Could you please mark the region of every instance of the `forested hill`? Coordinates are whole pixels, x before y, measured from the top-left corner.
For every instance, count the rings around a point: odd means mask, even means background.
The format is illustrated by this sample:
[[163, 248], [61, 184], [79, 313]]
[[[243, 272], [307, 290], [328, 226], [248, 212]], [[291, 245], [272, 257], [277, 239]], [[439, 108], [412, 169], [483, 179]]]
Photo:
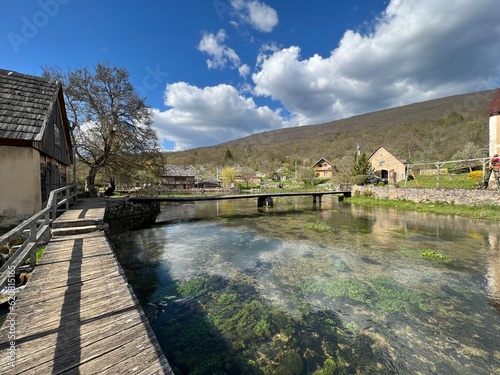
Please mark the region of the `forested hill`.
[[356, 150], [356, 144], [360, 145], [361, 151], [369, 155], [379, 147], [383, 146], [399, 158], [414, 162], [440, 160], [448, 160], [469, 142], [473, 144], [487, 155], [488, 135], [488, 118], [485, 112], [496, 90], [487, 90], [461, 95], [452, 96], [359, 115], [322, 124], [288, 128], [255, 134], [218, 145], [177, 152], [167, 153], [167, 162], [174, 164], [189, 164], [211, 168], [217, 165], [236, 165], [245, 166], [264, 172], [296, 163], [303, 165], [311, 164], [323, 157], [333, 162], [347, 156], [353, 156]]

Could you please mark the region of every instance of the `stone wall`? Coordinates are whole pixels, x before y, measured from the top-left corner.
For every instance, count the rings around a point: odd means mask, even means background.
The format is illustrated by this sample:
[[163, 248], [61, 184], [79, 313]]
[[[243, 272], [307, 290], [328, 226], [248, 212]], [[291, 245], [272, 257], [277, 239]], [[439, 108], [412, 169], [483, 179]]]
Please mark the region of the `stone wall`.
[[415, 202], [438, 202], [462, 205], [500, 205], [500, 190], [466, 189], [441, 189], [419, 188], [399, 188], [392, 186], [358, 186], [356, 185], [351, 187], [353, 196], [358, 195], [370, 195], [379, 199], [384, 199], [405, 200]]
[[112, 220], [120, 220], [125, 218], [146, 217], [156, 217], [160, 212], [160, 202], [133, 202], [126, 198], [123, 199], [107, 199], [106, 211], [104, 219], [105, 221]]

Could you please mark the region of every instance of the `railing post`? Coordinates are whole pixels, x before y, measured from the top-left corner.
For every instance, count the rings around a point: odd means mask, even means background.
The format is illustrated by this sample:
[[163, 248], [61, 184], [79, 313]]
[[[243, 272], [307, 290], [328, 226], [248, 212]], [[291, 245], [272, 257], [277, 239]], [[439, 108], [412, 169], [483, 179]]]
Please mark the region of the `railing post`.
[[69, 210], [69, 202], [70, 190], [69, 185], [66, 185], [65, 195], [66, 203], [66, 210]]
[[51, 203], [52, 203], [51, 212], [51, 219], [53, 222], [56, 218], [57, 202], [57, 196], [58, 195], [54, 194], [54, 198]]
[[30, 266], [35, 268], [36, 264], [37, 236], [37, 224], [35, 220], [34, 222], [30, 224], [29, 231], [30, 231], [29, 240], [28, 238], [29, 243], [35, 243], [35, 244], [32, 248], [29, 253], [30, 259]]

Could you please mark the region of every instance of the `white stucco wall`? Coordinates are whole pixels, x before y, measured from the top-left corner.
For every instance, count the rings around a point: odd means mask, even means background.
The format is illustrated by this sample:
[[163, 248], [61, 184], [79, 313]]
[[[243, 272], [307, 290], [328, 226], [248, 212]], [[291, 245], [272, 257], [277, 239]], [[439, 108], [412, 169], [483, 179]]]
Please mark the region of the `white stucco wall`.
[[40, 158], [38, 151], [32, 148], [19, 147], [1, 146], [0, 149], [0, 224], [4, 225], [12, 223], [26, 218], [41, 210]]
[[500, 131], [499, 127], [500, 123], [500, 115], [492, 115], [489, 119], [489, 153], [490, 157], [496, 153], [500, 153]]

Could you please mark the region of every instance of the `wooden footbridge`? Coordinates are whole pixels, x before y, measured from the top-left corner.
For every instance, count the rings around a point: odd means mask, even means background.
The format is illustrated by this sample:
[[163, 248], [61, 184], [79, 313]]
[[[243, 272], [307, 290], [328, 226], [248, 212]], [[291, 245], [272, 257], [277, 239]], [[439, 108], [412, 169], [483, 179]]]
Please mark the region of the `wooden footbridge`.
[[0, 374], [172, 374], [170, 367], [138, 302], [102, 230], [105, 207], [105, 202], [100, 200], [79, 201], [79, 203], [52, 223], [53, 235], [40, 262], [36, 267], [24, 290], [15, 298], [9, 298], [10, 312], [0, 331]]
[[312, 196], [314, 204], [318, 203], [321, 204], [323, 194], [324, 195], [334, 195], [339, 196], [339, 200], [345, 197], [351, 197], [351, 189], [344, 189], [346, 190], [328, 191], [304, 192], [274, 192], [256, 193], [242, 194], [220, 195], [198, 195], [190, 197], [191, 196], [163, 197], [131, 197], [130, 200], [135, 201], [178, 202], [201, 201], [218, 200], [244, 199], [257, 198], [257, 203], [258, 207], [269, 206], [273, 206], [273, 198], [278, 197], [307, 196]]

